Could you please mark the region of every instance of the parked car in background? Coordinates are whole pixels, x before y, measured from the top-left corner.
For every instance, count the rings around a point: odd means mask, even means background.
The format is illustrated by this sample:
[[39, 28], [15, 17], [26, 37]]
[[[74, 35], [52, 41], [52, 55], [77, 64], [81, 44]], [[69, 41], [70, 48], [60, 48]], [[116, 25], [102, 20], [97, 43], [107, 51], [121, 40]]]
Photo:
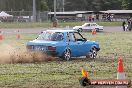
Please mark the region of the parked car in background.
[[41, 34], [35, 39], [26, 43], [28, 44], [26, 46], [29, 51], [35, 51], [42, 52], [52, 55], [56, 57], [60, 57], [65, 59], [70, 61], [71, 57], [75, 57], [84, 56], [95, 59], [97, 55], [97, 52], [100, 50], [99, 43], [98, 43], [94, 41], [86, 40], [86, 38], [85, 38], [78, 32], [74, 30], [46, 30], [45, 32], [44, 30], [42, 34]]
[[98, 31], [103, 30], [103, 26], [99, 26], [97, 23], [86, 23], [81, 26], [77, 26], [73, 27], [73, 29], [79, 31], [79, 32], [86, 31], [93, 31], [91, 30], [96, 29], [96, 31]]

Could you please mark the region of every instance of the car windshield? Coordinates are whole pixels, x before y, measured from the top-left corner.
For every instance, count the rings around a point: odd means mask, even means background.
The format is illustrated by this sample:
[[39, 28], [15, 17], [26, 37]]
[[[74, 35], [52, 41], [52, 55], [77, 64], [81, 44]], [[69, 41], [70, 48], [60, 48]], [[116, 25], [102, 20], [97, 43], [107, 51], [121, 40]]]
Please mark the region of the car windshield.
[[37, 40], [41, 40], [52, 41], [59, 41], [63, 40], [63, 33], [59, 32], [42, 32], [44, 33], [40, 34], [38, 38], [37, 39]]
[[86, 23], [81, 26], [86, 26], [87, 24]]
[[96, 24], [91, 24], [91, 26], [99, 26]]

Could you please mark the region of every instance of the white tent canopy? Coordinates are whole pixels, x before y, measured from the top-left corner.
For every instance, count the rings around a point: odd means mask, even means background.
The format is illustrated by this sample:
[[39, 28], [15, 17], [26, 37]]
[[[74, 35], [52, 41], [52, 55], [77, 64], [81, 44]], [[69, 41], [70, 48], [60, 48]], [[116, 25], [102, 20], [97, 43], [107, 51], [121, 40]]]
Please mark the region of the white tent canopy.
[[13, 15], [7, 14], [7, 13], [3, 11], [1, 12], [0, 13], [0, 17], [13, 17]]

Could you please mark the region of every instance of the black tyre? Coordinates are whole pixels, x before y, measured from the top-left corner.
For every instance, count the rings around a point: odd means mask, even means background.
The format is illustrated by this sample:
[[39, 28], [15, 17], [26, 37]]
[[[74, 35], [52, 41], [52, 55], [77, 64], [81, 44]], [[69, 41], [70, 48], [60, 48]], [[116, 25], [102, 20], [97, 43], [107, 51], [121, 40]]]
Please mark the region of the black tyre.
[[91, 59], [95, 59], [97, 55], [97, 51], [96, 48], [92, 48], [86, 57]]
[[99, 33], [99, 28], [95, 28], [97, 33], [98, 31]]
[[63, 58], [68, 61], [71, 59], [71, 53], [69, 49], [66, 49], [63, 54]]

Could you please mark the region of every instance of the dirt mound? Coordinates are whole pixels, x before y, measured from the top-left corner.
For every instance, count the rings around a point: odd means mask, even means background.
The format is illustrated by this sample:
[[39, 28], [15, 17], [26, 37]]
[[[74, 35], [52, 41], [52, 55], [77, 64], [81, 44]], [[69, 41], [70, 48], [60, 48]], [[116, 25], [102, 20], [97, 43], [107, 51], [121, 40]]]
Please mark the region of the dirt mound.
[[32, 63], [37, 62], [48, 61], [55, 60], [59, 60], [59, 58], [49, 57], [45, 54], [44, 53], [36, 52], [28, 52], [24, 49], [20, 48], [16, 48], [18, 49], [12, 47], [9, 45], [1, 45], [0, 48], [0, 64], [11, 63]]

